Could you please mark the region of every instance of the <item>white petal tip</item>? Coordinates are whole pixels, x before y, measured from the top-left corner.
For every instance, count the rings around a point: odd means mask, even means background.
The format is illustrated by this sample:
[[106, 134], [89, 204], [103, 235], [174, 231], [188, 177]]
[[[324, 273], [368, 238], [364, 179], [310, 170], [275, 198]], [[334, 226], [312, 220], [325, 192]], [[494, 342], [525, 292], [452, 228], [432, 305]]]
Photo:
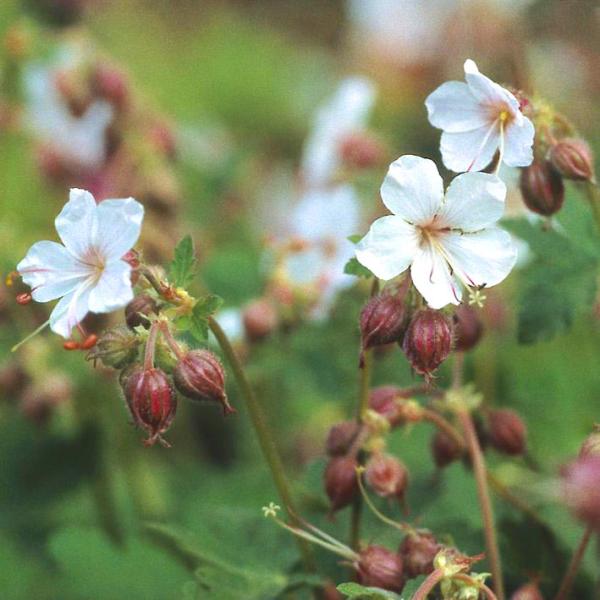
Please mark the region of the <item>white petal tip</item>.
[[464, 69], [465, 73], [470, 74], [479, 73], [478, 67], [477, 66], [475, 62], [471, 59], [467, 59], [464, 64]]

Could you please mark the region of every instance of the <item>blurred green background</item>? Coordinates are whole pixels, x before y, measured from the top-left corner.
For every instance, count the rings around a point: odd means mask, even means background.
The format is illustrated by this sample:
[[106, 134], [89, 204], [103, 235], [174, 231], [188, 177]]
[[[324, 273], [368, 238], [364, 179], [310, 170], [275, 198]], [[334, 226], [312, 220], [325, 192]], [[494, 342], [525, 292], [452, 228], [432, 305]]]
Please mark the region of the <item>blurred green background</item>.
[[[543, 96], [569, 117], [596, 148], [600, 126], [600, 6], [593, 0], [370, 2], [261, 0], [229, 1], [93, 0], [79, 13], [78, 1], [4, 0], [0, 4], [0, 37], [4, 38], [0, 136], [0, 267], [7, 274], [37, 239], [54, 239], [53, 219], [67, 198], [68, 185], [81, 185], [76, 176], [61, 187], [48, 182], [35, 151], [34, 135], [18, 122], [24, 98], [14, 69], [45, 55], [67, 35], [91, 39], [97, 51], [124, 70], [143, 107], [164, 117], [179, 137], [198, 144], [169, 163], [169, 173], [180, 189], [172, 220], [174, 237], [191, 232], [196, 241], [203, 284], [224, 298], [227, 307], [239, 307], [262, 294], [266, 284], [262, 242], [270, 220], [260, 207], [277, 171], [295, 171], [316, 110], [346, 75], [365, 74], [380, 90], [370, 127], [386, 144], [386, 161], [355, 181], [366, 216], [382, 211], [376, 196], [388, 162], [407, 152], [438, 160], [439, 132], [427, 125], [424, 97], [446, 79], [460, 79], [464, 60], [471, 56], [488, 75]], [[144, 448], [130, 422], [113, 374], [92, 368], [79, 353], [63, 352], [60, 340], [47, 332], [18, 351], [29, 380], [28, 395], [3, 378], [0, 401], [0, 599], [272, 598], [289, 582], [296, 549], [291, 537], [263, 519], [259, 508], [277, 497], [232, 378], [227, 389], [239, 415], [223, 420], [215, 407], [182, 402], [169, 436], [174, 448]], [[467, 361], [468, 373], [491, 405], [517, 408], [529, 426], [529, 459], [508, 460], [488, 452], [491, 469], [522, 499], [536, 509], [537, 521], [495, 498], [509, 589], [539, 573], [542, 586], [553, 590], [582, 528], [552, 496], [557, 468], [574, 455], [594, 422], [600, 420], [599, 327], [594, 287], [597, 270], [586, 271], [586, 285], [569, 279], [570, 265], [547, 273], [535, 302], [553, 335], [534, 344], [519, 345], [517, 335], [520, 291], [527, 286], [530, 271], [516, 271], [496, 294], [484, 315], [486, 336]], [[282, 450], [304, 516], [347, 542], [348, 511], [328, 522], [321, 480], [324, 438], [330, 425], [353, 414], [357, 393], [358, 314], [368, 291], [361, 282], [339, 296], [330, 318], [285, 331], [247, 350], [246, 364]], [[466, 554], [481, 553], [483, 544], [473, 479], [461, 463], [437, 473], [429, 453], [430, 426], [422, 425], [394, 434], [391, 448], [409, 466], [411, 517], [440, 535], [449, 535]], [[11, 288], [0, 295], [0, 362], [5, 370], [15, 364], [9, 348], [44, 319], [46, 307], [16, 307]], [[587, 208], [576, 189], [570, 187], [562, 224], [575, 238], [597, 246]], [[377, 358], [375, 384], [411, 385], [415, 380], [403, 355], [397, 350]], [[397, 546], [397, 534], [367, 515], [364, 539]], [[553, 266], [562, 252], [532, 226], [530, 245]], [[590, 550], [578, 598], [592, 598], [599, 558]], [[545, 307], [547, 288], [555, 288], [577, 309], [557, 316]], [[338, 583], [350, 577], [334, 558], [318, 551], [322, 571]], [[178, 542], [147, 527], [150, 522], [177, 532]], [[69, 388], [56, 402], [46, 398], [58, 385]], [[14, 31], [23, 36], [25, 49], [14, 53]], [[445, 366], [438, 377], [442, 388], [449, 379]], [[169, 249], [156, 253], [166, 263]], [[272, 201], [284, 203], [284, 189]], [[384, 510], [401, 518], [396, 506]]]

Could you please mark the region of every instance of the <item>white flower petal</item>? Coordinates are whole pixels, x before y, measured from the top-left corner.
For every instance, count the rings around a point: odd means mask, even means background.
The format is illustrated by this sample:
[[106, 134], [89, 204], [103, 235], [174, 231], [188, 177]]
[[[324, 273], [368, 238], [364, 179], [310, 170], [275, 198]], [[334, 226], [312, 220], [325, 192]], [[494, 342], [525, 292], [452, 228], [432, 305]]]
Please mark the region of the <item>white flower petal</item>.
[[456, 176], [447, 189], [445, 201], [439, 215], [440, 222], [451, 228], [466, 231], [475, 231], [491, 225], [498, 221], [503, 215], [506, 192], [506, 186], [497, 176], [485, 173], [475, 172], [469, 172]]
[[132, 285], [130, 277], [131, 273], [131, 266], [127, 263], [121, 260], [117, 260], [107, 264], [100, 278], [91, 291], [89, 298], [89, 310], [95, 313], [105, 313], [113, 311], [126, 305], [133, 297]]
[[522, 167], [530, 165], [533, 160], [533, 144], [535, 132], [533, 123], [528, 118], [523, 116], [522, 118], [509, 124], [505, 133], [505, 144], [503, 160], [508, 166], [515, 167]]
[[50, 316], [50, 326], [51, 330], [65, 338], [69, 338], [74, 327], [84, 319], [89, 310], [89, 299], [93, 284], [93, 279], [87, 279], [72, 291], [61, 298], [61, 299], [54, 308]]
[[415, 228], [400, 217], [394, 215], [382, 217], [374, 222], [366, 236], [356, 246], [356, 257], [358, 261], [370, 270], [380, 279], [389, 280], [403, 272], [410, 264], [418, 249], [419, 237]]
[[499, 129], [496, 124], [491, 127], [487, 126], [467, 132], [453, 133], [444, 131], [441, 137], [440, 148], [444, 165], [449, 169], [456, 172], [479, 171], [487, 166], [492, 160], [499, 144]]
[[91, 245], [94, 238], [97, 226], [96, 213], [96, 203], [92, 194], [84, 190], [71, 188], [69, 200], [55, 220], [55, 227], [63, 243], [72, 255], [80, 258], [84, 258]]
[[462, 280], [472, 286], [483, 286], [490, 287], [499, 283], [506, 278], [514, 266], [517, 256], [516, 249], [509, 233], [499, 228], [490, 228], [478, 232], [465, 234], [451, 233], [440, 239], [453, 269]]
[[519, 106], [518, 102], [514, 96], [507, 90], [479, 72], [475, 63], [469, 59], [464, 63], [465, 78], [471, 92], [479, 102], [490, 107], [503, 105], [514, 110], [518, 110]]
[[115, 199], [105, 200], [98, 205], [96, 210], [97, 218], [97, 227], [94, 238], [94, 246], [100, 250], [107, 261], [118, 260], [132, 248], [139, 238], [144, 212], [143, 206], [131, 197], [126, 199]]
[[449, 304], [459, 304], [462, 296], [461, 288], [449, 269], [448, 265], [443, 256], [434, 250], [431, 245], [426, 245], [419, 249], [411, 265], [411, 277], [415, 286], [431, 308], [439, 309]]
[[489, 111], [484, 108], [471, 92], [466, 83], [455, 81], [449, 81], [440, 86], [428, 96], [425, 102], [430, 123], [435, 127], [450, 132], [457, 132], [473, 130], [484, 126], [490, 122]]
[[434, 161], [411, 155], [404, 155], [391, 164], [381, 188], [381, 196], [384, 203], [391, 212], [403, 218], [411, 223], [419, 224], [430, 220], [439, 208], [443, 198], [443, 183]]
[[60, 297], [74, 289], [84, 279], [89, 275], [89, 271], [70, 254], [63, 245], [51, 241], [41, 241], [34, 244], [29, 250], [25, 258], [21, 260], [17, 266], [17, 270], [21, 276], [24, 283], [32, 287], [32, 298], [38, 302], [46, 302]]

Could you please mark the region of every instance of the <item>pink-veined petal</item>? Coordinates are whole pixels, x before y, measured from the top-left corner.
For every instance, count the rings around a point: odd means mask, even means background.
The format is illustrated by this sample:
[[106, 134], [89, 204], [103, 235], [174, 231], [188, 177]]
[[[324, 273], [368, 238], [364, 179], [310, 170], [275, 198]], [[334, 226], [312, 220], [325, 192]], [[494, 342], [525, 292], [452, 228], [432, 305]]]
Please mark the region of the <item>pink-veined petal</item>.
[[535, 132], [533, 123], [526, 117], [522, 116], [521, 119], [511, 122], [507, 127], [505, 133], [505, 144], [503, 160], [508, 166], [515, 167], [522, 167], [530, 165], [533, 160], [533, 144]]
[[516, 249], [509, 233], [499, 228], [489, 228], [478, 232], [461, 234], [457, 233], [450, 233], [440, 238], [441, 243], [453, 269], [462, 280], [471, 286], [483, 286], [490, 287], [499, 283], [506, 278], [514, 266], [517, 256]]
[[482, 106], [472, 93], [466, 83], [455, 81], [449, 81], [441, 85], [427, 97], [425, 102], [430, 123], [435, 127], [450, 132], [459, 132], [473, 130], [484, 126], [490, 122], [490, 115], [488, 110]]
[[63, 243], [69, 252], [77, 257], [84, 257], [91, 246], [94, 238], [97, 226], [96, 213], [96, 203], [92, 194], [84, 190], [73, 188], [70, 192], [69, 200], [55, 220], [55, 227]]
[[515, 97], [507, 90], [484, 75], [480, 73], [474, 61], [468, 59], [464, 64], [465, 78], [471, 92], [478, 101], [489, 107], [505, 107], [512, 112], [519, 110], [519, 104]]
[[470, 131], [457, 133], [443, 132], [441, 137], [440, 148], [444, 165], [449, 169], [456, 172], [479, 171], [486, 167], [492, 160], [499, 145], [499, 128], [497, 124], [490, 125]]
[[105, 313], [113, 311], [126, 305], [133, 297], [132, 285], [130, 277], [131, 273], [131, 266], [127, 263], [121, 260], [117, 260], [107, 264], [100, 278], [91, 291], [89, 298], [89, 310], [95, 313]]
[[465, 231], [477, 231], [497, 222], [503, 216], [506, 193], [506, 186], [496, 175], [478, 172], [470, 172], [461, 174], [454, 178], [447, 189], [445, 201], [438, 216], [441, 223], [448, 227]]
[[431, 308], [439, 309], [449, 304], [459, 305], [462, 295], [461, 288], [452, 274], [444, 257], [429, 244], [420, 248], [411, 265], [411, 277], [415, 286]]
[[62, 296], [70, 292], [90, 274], [87, 268], [76, 260], [72, 254], [63, 246], [55, 242], [49, 241], [41, 241], [32, 245], [24, 259], [19, 262], [17, 269], [22, 278], [23, 282], [31, 287], [33, 299], [38, 302], [46, 302]]
[[356, 246], [356, 259], [379, 278], [385, 280], [391, 279], [407, 269], [418, 249], [419, 237], [417, 230], [400, 217], [394, 215], [382, 217], [374, 222], [366, 236]]
[[391, 164], [381, 187], [381, 196], [384, 203], [391, 212], [414, 224], [424, 223], [430, 220], [439, 208], [443, 198], [443, 183], [434, 161], [411, 155], [404, 155]]
[[125, 199], [110, 199], [102, 201], [96, 208], [97, 226], [93, 239], [94, 245], [106, 261], [118, 260], [132, 248], [139, 238], [144, 212], [143, 206], [133, 198]]
[[61, 299], [54, 308], [50, 316], [50, 326], [51, 330], [65, 338], [70, 338], [72, 329], [84, 319], [89, 310], [89, 299], [93, 284], [93, 279], [89, 278], [84, 281], [76, 288], [61, 298]]

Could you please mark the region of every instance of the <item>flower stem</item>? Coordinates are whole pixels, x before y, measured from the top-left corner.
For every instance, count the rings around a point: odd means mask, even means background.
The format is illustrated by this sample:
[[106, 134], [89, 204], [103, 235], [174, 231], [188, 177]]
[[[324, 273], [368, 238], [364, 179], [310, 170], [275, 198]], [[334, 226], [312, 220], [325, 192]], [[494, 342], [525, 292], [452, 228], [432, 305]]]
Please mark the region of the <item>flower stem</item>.
[[170, 348], [173, 352], [178, 360], [182, 360], [184, 353], [172, 333], [167, 322], [163, 321], [161, 324], [161, 331], [165, 340]]
[[569, 596], [571, 588], [576, 576], [588, 545], [593, 533], [593, 529], [589, 526], [585, 531], [573, 556], [568, 567], [567, 571], [564, 576], [557, 594], [554, 600], [566, 600]]
[[590, 207], [592, 211], [593, 217], [597, 227], [600, 231], [600, 196], [598, 186], [591, 182], [585, 182], [585, 189]]
[[430, 409], [424, 408], [422, 414], [423, 419], [430, 422], [435, 425], [438, 429], [446, 434], [455, 441], [455, 442], [462, 450], [466, 449], [464, 439], [457, 429], [445, 418], [437, 412]]
[[[472, 418], [470, 412], [466, 409], [458, 411], [458, 417], [464, 432], [465, 439], [471, 460], [483, 522], [487, 554], [492, 574], [493, 586], [499, 600], [504, 600], [504, 592], [501, 563], [493, 512], [492, 504], [487, 483], [487, 477], [485, 461], [481, 450]], [[457, 353], [453, 367], [453, 376], [452, 387], [457, 388], [462, 386], [464, 357], [462, 353]]]
[[445, 573], [440, 569], [436, 569], [431, 573], [427, 577], [416, 591], [411, 600], [426, 600], [428, 595], [443, 578]]
[[[227, 359], [230, 365], [239, 388], [246, 405], [254, 429], [264, 456], [270, 469], [273, 480], [283, 504], [292, 522], [296, 522], [294, 503], [281, 458], [259, 402], [248, 380], [240, 362], [228, 338], [218, 323], [213, 317], [209, 317], [208, 322], [210, 328]], [[304, 540], [297, 539], [306, 568], [310, 571], [314, 570], [312, 555], [310, 548]]]
[[148, 370], [153, 368], [154, 364], [155, 351], [157, 338], [161, 326], [159, 322], [156, 321], [151, 324], [149, 334], [146, 343], [144, 359], [144, 369]]

